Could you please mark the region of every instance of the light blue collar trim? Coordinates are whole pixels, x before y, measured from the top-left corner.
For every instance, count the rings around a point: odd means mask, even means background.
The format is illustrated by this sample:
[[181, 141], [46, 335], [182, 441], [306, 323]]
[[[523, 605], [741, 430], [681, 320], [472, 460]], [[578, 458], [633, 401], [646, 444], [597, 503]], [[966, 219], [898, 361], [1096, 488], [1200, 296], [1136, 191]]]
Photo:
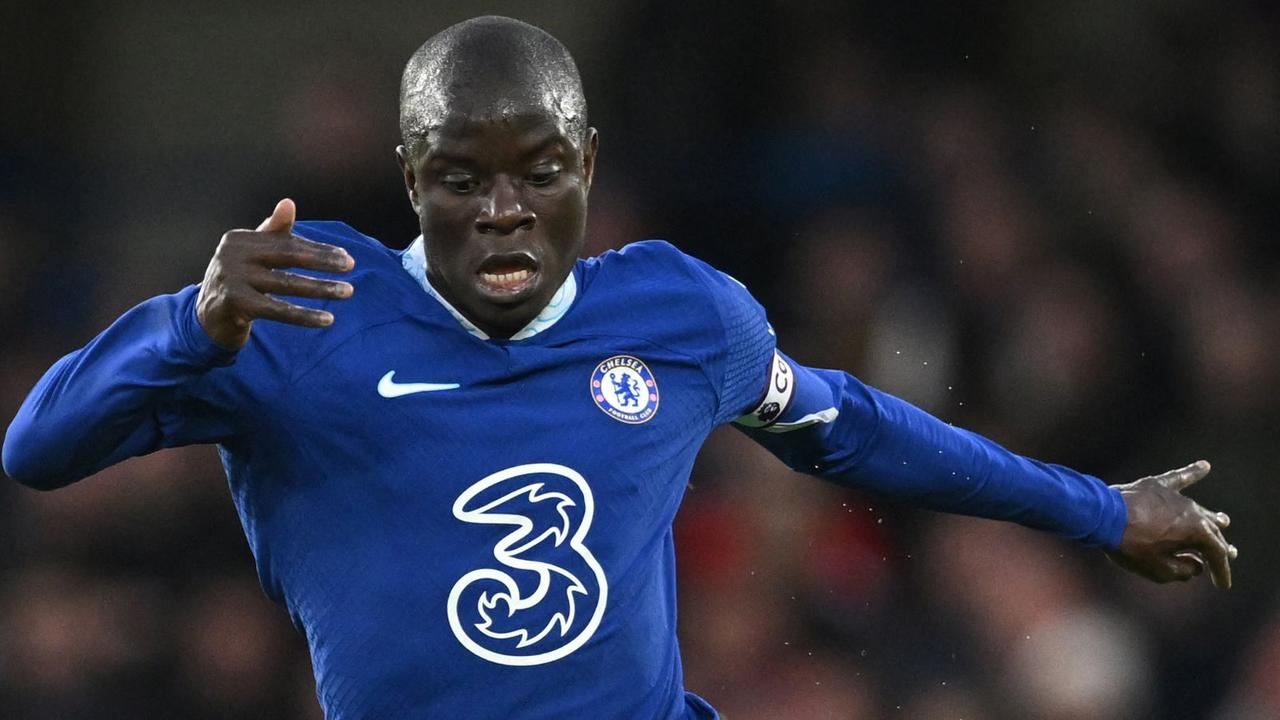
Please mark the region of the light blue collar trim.
[[[468, 320], [430, 285], [426, 275], [427, 264], [423, 237], [419, 235], [401, 256], [404, 269], [434, 298], [454, 317], [467, 332], [478, 338], [485, 340], [491, 339], [488, 335]], [[561, 319], [571, 306], [577, 295], [577, 282], [572, 270], [544, 309], [528, 324], [509, 339], [514, 341], [526, 339], [548, 329]]]

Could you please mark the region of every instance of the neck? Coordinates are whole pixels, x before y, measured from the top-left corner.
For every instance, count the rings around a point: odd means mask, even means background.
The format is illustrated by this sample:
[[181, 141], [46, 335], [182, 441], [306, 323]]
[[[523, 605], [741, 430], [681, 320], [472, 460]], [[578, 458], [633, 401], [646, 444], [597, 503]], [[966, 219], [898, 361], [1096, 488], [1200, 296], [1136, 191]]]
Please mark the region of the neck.
[[405, 269], [425, 290], [439, 301], [469, 333], [483, 339], [523, 340], [550, 328], [567, 312], [577, 296], [578, 288], [572, 269], [561, 279], [550, 299], [544, 302], [533, 301], [504, 317], [487, 321], [478, 314], [458, 303], [451, 287], [427, 263], [423, 239], [419, 236], [402, 255], [402, 263]]
[[509, 339], [536, 318], [539, 312], [545, 304], [532, 300], [514, 307], [507, 308], [497, 305], [498, 312], [484, 314], [477, 312], [462, 302], [451, 286], [435, 267], [428, 265], [426, 274], [427, 280], [436, 294], [467, 321], [492, 339]]

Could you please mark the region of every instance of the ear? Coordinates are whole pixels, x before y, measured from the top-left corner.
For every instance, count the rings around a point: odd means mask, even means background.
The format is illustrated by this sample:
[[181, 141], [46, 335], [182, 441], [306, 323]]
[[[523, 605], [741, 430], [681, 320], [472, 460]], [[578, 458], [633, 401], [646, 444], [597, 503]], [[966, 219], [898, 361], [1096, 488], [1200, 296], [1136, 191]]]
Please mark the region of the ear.
[[412, 159], [405, 145], [399, 145], [395, 150], [397, 161], [402, 173], [409, 198], [415, 213], [421, 215], [421, 209], [416, 182], [416, 172], [413, 166]]
[[583, 170], [586, 187], [589, 190], [593, 181], [595, 165], [599, 146], [599, 136], [597, 130], [593, 127], [587, 129], [583, 150]]

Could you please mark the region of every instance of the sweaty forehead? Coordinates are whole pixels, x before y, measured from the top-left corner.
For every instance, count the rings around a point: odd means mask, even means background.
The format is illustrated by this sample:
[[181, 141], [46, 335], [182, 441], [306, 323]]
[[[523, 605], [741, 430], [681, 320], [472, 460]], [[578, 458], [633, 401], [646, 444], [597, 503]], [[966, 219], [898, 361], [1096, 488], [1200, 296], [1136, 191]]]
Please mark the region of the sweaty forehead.
[[564, 122], [555, 122], [541, 113], [519, 112], [499, 117], [487, 114], [481, 117], [459, 114], [451, 115], [428, 137], [415, 157], [427, 162], [495, 164], [528, 162], [533, 156], [555, 151], [572, 155], [580, 149], [578, 135], [566, 130]]
[[416, 150], [441, 131], [468, 123], [508, 123], [534, 118], [557, 127], [568, 137], [586, 128], [586, 105], [576, 67], [563, 46], [540, 30], [515, 22], [494, 22], [483, 20], [453, 27], [428, 41], [410, 60], [401, 82], [401, 130], [407, 145]]
[[534, 79], [521, 83], [504, 78], [498, 81], [486, 78], [460, 77], [421, 94], [413, 111], [418, 123], [417, 129], [424, 137], [441, 133], [457, 135], [481, 125], [500, 125], [514, 127], [546, 126], [555, 128], [567, 136], [577, 120], [577, 110], [565, 91], [554, 84]]

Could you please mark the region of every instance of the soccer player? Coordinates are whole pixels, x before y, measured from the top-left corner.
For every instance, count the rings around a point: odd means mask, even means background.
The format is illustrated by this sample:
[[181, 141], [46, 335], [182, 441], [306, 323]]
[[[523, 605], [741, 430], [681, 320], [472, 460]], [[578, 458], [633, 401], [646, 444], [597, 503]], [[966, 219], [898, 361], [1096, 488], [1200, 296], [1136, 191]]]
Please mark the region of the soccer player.
[[399, 253], [339, 222], [297, 222], [293, 202], [284, 199], [257, 229], [224, 234], [201, 284], [142, 302], [86, 346], [57, 361], [29, 395], [6, 435], [2, 458], [8, 475], [34, 488], [56, 489], [126, 458], [173, 446], [217, 442], [263, 587], [307, 636], [321, 702], [328, 718], [714, 718], [715, 710], [684, 688], [676, 638], [672, 524], [698, 449], [713, 428], [732, 421], [794, 469], [919, 506], [1018, 522], [1106, 550], [1120, 565], [1157, 581], [1185, 580], [1208, 568], [1216, 585], [1231, 584], [1225, 514], [1207, 511], [1180, 493], [1210, 470], [1205, 462], [1116, 487], [1070, 469], [1021, 457], [838, 372], [804, 368], [779, 351], [763, 310], [740, 283], [663, 242], [640, 242], [596, 258], [578, 259], [599, 146], [574, 63], [561, 43], [537, 28], [506, 18], [483, 17], [455, 25], [428, 40], [409, 61], [402, 80], [400, 169], [423, 236]]

